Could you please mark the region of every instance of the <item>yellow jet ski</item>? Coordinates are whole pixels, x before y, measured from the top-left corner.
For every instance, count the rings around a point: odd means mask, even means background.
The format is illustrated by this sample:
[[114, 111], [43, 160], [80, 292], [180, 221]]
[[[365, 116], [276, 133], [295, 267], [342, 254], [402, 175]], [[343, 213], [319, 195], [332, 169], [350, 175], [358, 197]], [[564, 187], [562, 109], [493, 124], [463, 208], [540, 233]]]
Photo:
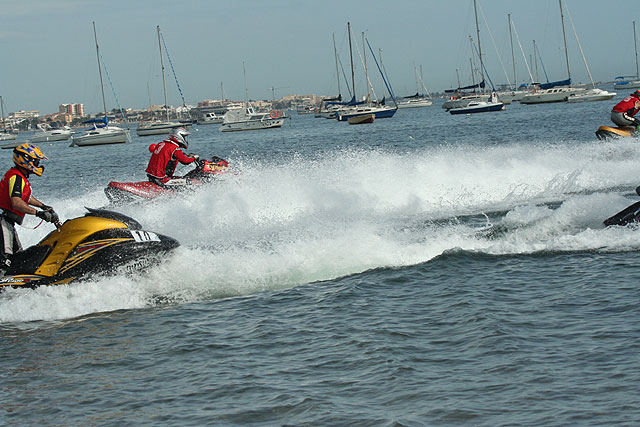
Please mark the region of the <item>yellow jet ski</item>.
[[630, 126], [620, 127], [600, 126], [596, 132], [596, 135], [599, 140], [604, 140], [617, 138], [624, 137], [633, 137], [638, 136], [638, 132], [637, 132], [635, 127]]
[[0, 277], [0, 292], [6, 287], [33, 288], [43, 285], [54, 285], [65, 284], [94, 275], [125, 274], [139, 271], [161, 262], [165, 254], [179, 246], [179, 242], [171, 237], [144, 230], [136, 220], [125, 215], [112, 211], [87, 208], [88, 212], [83, 216], [66, 221], [37, 244], [15, 254], [11, 260], [11, 264], [4, 277]]

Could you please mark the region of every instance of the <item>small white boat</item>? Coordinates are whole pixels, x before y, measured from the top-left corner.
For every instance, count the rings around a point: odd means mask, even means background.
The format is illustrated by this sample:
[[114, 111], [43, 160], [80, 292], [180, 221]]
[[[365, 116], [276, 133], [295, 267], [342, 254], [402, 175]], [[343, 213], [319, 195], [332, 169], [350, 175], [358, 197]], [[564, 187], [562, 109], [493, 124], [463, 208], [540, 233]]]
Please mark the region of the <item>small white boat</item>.
[[178, 127], [182, 127], [186, 126], [183, 123], [174, 121], [152, 121], [148, 122], [139, 123], [135, 133], [139, 136], [160, 135], [165, 134], [169, 134], [172, 129]]
[[614, 89], [619, 90], [623, 90], [640, 88], [640, 80], [637, 79], [637, 76], [631, 76], [632, 78], [636, 78], [636, 80], [628, 80], [625, 76], [617, 77], [614, 82]]
[[616, 94], [615, 92], [610, 92], [597, 88], [593, 88], [583, 92], [570, 94], [567, 98], [567, 102], [572, 103], [586, 102], [590, 102], [606, 100], [612, 99]]
[[431, 106], [433, 103], [431, 99], [422, 97], [418, 98], [406, 98], [398, 101], [398, 108], [402, 109], [407, 108], [414, 108]]
[[565, 102], [569, 96], [574, 96], [582, 93], [586, 91], [584, 88], [566, 87], [554, 87], [552, 88], [534, 91], [524, 96], [519, 103], [526, 104], [552, 103], [557, 102]]
[[200, 125], [214, 124], [218, 124], [223, 123], [224, 119], [224, 115], [218, 115], [214, 112], [210, 112], [205, 114], [202, 118], [197, 119], [196, 123]]
[[223, 132], [256, 130], [274, 128], [280, 128], [283, 124], [286, 117], [284, 113], [280, 111], [262, 112], [256, 112], [251, 105], [247, 104], [246, 106], [238, 106], [230, 108], [226, 113], [220, 129]]
[[15, 141], [14, 139], [14, 141], [6, 143], [0, 145], [0, 149], [11, 149], [15, 148], [20, 145], [26, 142], [24, 141]]
[[8, 132], [0, 132], [0, 141], [5, 141], [14, 140], [17, 138], [16, 134]]
[[65, 126], [58, 128], [54, 128], [47, 124], [39, 124], [38, 127], [41, 131], [33, 135], [30, 141], [34, 143], [60, 141], [68, 140], [72, 136], [73, 132], [69, 126]]
[[125, 143], [129, 137], [129, 133], [128, 129], [124, 129], [119, 127], [106, 125], [108, 126], [100, 127], [95, 126], [85, 132], [85, 134], [78, 136], [73, 136], [71, 146], [87, 146], [111, 144]]

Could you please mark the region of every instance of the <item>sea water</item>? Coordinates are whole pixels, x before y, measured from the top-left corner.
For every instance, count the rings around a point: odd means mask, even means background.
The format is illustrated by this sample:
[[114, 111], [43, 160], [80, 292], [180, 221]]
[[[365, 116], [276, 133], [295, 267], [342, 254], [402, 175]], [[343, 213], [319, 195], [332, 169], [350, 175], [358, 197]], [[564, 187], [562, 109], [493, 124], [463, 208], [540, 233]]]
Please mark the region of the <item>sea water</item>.
[[[281, 129], [221, 134], [215, 125], [192, 127], [189, 150], [204, 157], [221, 156], [229, 161], [233, 172], [182, 196], [116, 208], [138, 220], [145, 229], [175, 237], [182, 245], [153, 269], [135, 276], [99, 277], [65, 286], [7, 290], [0, 295], [0, 390], [3, 396], [0, 425], [487, 425], [637, 425], [640, 421], [639, 294], [640, 228], [603, 226], [602, 221], [638, 199], [633, 190], [640, 182], [640, 143], [626, 140], [599, 142], [593, 132], [606, 123], [613, 101], [580, 104], [510, 105], [502, 112], [451, 116], [434, 103], [433, 107], [399, 110], [394, 118], [359, 126], [294, 113]], [[34, 196], [54, 207], [63, 220], [108, 204], [103, 191], [108, 182], [144, 180], [149, 145], [160, 137], [137, 137], [132, 125], [132, 143], [72, 149], [66, 141], [40, 145], [49, 159], [43, 177], [33, 177]], [[29, 216], [18, 232], [25, 247], [35, 244], [52, 229]], [[11, 165], [11, 150], [1, 150], [0, 160], [6, 169]]]

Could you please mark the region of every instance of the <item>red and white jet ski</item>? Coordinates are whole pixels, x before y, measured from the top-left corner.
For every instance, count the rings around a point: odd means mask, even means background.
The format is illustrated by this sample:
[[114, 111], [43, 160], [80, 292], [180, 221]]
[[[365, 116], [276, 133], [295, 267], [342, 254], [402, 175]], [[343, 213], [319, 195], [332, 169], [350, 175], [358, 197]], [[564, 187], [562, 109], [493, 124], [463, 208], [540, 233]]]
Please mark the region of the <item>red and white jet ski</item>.
[[121, 182], [111, 181], [104, 190], [107, 197], [112, 204], [120, 204], [153, 199], [162, 196], [173, 195], [180, 191], [194, 187], [209, 181], [217, 176], [227, 172], [229, 165], [227, 161], [221, 158], [215, 156], [210, 160], [199, 161], [194, 169], [190, 171], [180, 179], [173, 180], [164, 185], [159, 185], [149, 181], [131, 182]]

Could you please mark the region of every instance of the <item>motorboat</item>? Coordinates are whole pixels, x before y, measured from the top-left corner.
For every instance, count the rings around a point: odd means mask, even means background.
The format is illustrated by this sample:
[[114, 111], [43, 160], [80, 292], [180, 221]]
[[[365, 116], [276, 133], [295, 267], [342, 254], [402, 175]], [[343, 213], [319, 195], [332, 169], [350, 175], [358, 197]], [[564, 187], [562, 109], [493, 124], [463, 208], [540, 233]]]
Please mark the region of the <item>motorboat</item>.
[[63, 141], [67, 140], [71, 137], [73, 133], [72, 129], [68, 126], [58, 127], [52, 127], [47, 124], [39, 124], [38, 127], [40, 131], [33, 135], [30, 141], [33, 143], [47, 142], [58, 141]]
[[569, 97], [579, 95], [587, 91], [586, 89], [573, 87], [555, 87], [547, 89], [535, 90], [524, 96], [519, 103], [526, 104], [552, 103], [557, 102], [566, 102]]
[[597, 88], [591, 88], [593, 89], [588, 89], [583, 92], [572, 93], [567, 96], [567, 102], [572, 103], [586, 102], [590, 102], [606, 100], [612, 99], [616, 94], [615, 92], [611, 92]]
[[129, 130], [118, 127], [105, 124], [104, 126], [99, 126], [95, 125], [90, 129], [86, 131], [83, 135], [76, 136], [72, 136], [72, 142], [71, 146], [88, 146], [112, 144], [125, 143], [129, 138]]
[[268, 112], [256, 112], [250, 104], [245, 105], [230, 107], [224, 116], [223, 122], [220, 128], [221, 132], [242, 131], [276, 128], [280, 128], [283, 124], [286, 116], [282, 111], [276, 110]]
[[210, 113], [206, 113], [203, 117], [196, 120], [196, 123], [200, 125], [217, 124], [221, 124], [224, 120], [224, 115], [219, 115], [214, 112], [208, 112]]
[[125, 274], [132, 275], [160, 263], [165, 255], [179, 246], [178, 240], [145, 229], [134, 219], [117, 212], [87, 208], [88, 212], [83, 216], [67, 220], [62, 224], [56, 223], [57, 229], [51, 232], [39, 243], [13, 255], [11, 264], [6, 273], [0, 280], [0, 291], [6, 288], [33, 288], [44, 285], [62, 285], [99, 275]]

